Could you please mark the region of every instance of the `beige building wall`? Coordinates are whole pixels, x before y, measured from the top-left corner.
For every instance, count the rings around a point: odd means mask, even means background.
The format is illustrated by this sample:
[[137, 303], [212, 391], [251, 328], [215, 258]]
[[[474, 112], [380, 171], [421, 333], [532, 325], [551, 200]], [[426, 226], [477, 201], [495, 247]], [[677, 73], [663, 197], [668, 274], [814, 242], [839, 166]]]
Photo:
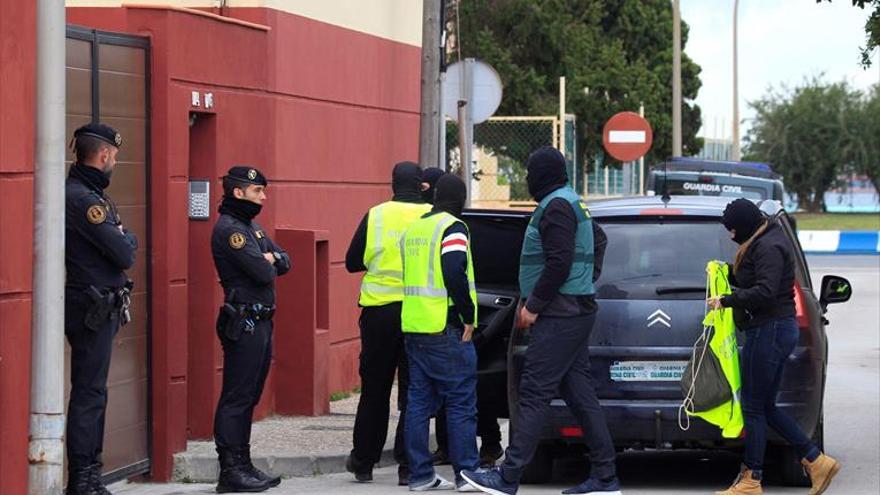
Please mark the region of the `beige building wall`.
[[418, 0], [228, 0], [224, 2], [220, 0], [65, 0], [66, 7], [96, 7], [117, 8], [127, 5], [166, 5], [191, 8], [218, 8], [224, 5], [230, 8], [250, 7], [274, 9], [413, 46], [421, 46], [422, 1]]

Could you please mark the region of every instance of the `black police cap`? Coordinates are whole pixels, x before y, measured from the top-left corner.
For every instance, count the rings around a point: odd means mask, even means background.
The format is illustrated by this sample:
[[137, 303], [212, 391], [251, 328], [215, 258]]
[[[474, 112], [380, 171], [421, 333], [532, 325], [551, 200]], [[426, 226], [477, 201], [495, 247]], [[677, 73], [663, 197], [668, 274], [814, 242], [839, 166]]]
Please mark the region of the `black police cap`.
[[267, 186], [268, 182], [265, 176], [256, 168], [248, 166], [235, 166], [230, 168], [223, 180], [232, 180], [237, 182], [256, 185]]
[[111, 127], [100, 123], [89, 123], [77, 129], [74, 133], [74, 139], [84, 136], [88, 136], [96, 138], [108, 144], [117, 148], [121, 148], [123, 141], [121, 134]]

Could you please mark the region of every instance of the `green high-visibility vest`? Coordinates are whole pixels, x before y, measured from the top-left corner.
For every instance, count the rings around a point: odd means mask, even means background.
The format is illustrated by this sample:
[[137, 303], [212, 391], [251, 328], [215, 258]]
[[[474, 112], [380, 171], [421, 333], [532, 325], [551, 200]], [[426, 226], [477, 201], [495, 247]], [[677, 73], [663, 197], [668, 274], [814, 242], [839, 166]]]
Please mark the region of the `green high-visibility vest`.
[[[452, 215], [444, 212], [440, 212], [414, 221], [404, 235], [402, 241], [404, 294], [401, 319], [403, 333], [437, 333], [443, 331], [447, 325], [448, 308], [454, 304], [447, 292], [443, 277], [441, 263], [442, 240], [444, 231], [456, 222], [465, 223]], [[467, 254], [467, 274], [470, 290], [470, 296], [476, 312], [477, 304], [472, 257], [469, 244]]]
[[539, 225], [547, 205], [556, 198], [562, 198], [570, 204], [578, 221], [575, 239], [575, 252], [568, 278], [560, 288], [559, 293], [567, 295], [591, 295], [595, 293], [593, 281], [594, 265], [594, 245], [592, 219], [586, 206], [578, 194], [571, 187], [565, 186], [554, 191], [542, 199], [532, 216], [527, 228], [520, 259], [519, 282], [521, 297], [528, 297], [532, 292], [543, 271], [546, 259], [543, 248]]
[[[731, 389], [732, 399], [721, 405], [707, 411], [694, 413], [688, 412], [689, 415], [699, 417], [721, 429], [723, 438], [738, 438], [744, 427], [744, 420], [741, 403], [741, 380], [736, 331], [731, 307], [718, 310], [712, 310], [706, 316], [703, 323], [705, 327], [714, 326], [714, 331], [708, 347], [719, 360], [724, 375]], [[728, 278], [729, 266], [719, 261], [710, 261], [707, 266], [707, 281], [711, 297], [719, 297], [732, 293]]]
[[409, 225], [431, 209], [431, 205], [422, 203], [410, 203], [394, 201], [389, 201], [371, 208], [368, 215], [366, 242], [363, 261], [368, 270], [361, 281], [359, 304], [365, 307], [380, 306], [403, 301], [402, 265], [399, 249], [399, 241]]

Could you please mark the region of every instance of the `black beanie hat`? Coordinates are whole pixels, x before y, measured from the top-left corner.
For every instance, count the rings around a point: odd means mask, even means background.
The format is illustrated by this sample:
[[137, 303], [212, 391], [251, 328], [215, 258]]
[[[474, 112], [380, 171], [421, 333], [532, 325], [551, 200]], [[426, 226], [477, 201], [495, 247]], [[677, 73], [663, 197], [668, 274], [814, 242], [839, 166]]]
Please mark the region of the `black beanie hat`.
[[422, 183], [426, 183], [430, 186], [421, 192], [422, 199], [427, 203], [433, 204], [434, 200], [435, 186], [438, 179], [446, 173], [442, 169], [433, 167], [422, 170], [421, 181]]
[[728, 204], [725, 209], [721, 220], [723, 224], [728, 231], [736, 231], [733, 240], [739, 244], [742, 244], [750, 238], [765, 221], [765, 217], [756, 204], [747, 199], [741, 198], [733, 201]]
[[527, 181], [529, 193], [535, 200], [540, 201], [547, 195], [565, 185], [568, 181], [565, 157], [556, 149], [549, 146], [544, 146], [534, 151], [529, 157], [526, 164], [527, 170]]
[[458, 217], [461, 215], [467, 196], [467, 191], [464, 182], [458, 177], [454, 175], [446, 173], [441, 176], [437, 181], [435, 187], [434, 209], [444, 211]]

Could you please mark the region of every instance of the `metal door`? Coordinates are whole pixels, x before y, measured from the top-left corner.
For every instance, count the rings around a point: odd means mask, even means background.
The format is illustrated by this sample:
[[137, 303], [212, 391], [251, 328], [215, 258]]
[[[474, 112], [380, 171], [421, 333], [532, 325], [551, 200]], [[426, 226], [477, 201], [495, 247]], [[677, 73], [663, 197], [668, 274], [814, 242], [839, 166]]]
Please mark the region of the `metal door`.
[[[67, 135], [71, 136], [76, 128], [90, 121], [99, 121], [117, 129], [123, 137], [124, 143], [117, 157], [117, 164], [108, 194], [117, 205], [124, 225], [140, 239], [136, 265], [127, 273], [135, 284], [132, 301], [132, 322], [121, 329], [115, 338], [108, 384], [108, 398], [103, 455], [105, 479], [111, 481], [150, 471], [149, 331], [149, 135], [149, 41], [145, 38], [98, 31], [69, 26], [67, 33]], [[74, 158], [72, 152], [68, 151], [68, 166]]]

